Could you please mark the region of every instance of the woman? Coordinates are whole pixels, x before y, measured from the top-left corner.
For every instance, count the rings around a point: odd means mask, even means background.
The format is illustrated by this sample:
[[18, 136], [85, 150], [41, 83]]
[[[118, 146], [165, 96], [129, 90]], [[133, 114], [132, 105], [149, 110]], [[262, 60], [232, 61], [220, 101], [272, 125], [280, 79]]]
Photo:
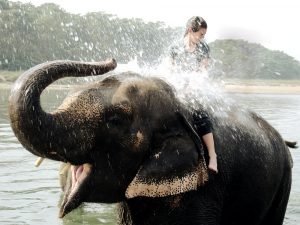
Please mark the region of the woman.
[[[211, 59], [210, 58], [210, 50], [208, 45], [204, 42], [204, 38], [207, 31], [207, 23], [203, 18], [198, 16], [194, 16], [188, 20], [185, 33], [184, 38], [178, 45], [171, 47], [170, 53], [171, 61], [173, 66], [177, 66], [182, 71], [188, 72], [191, 71], [201, 72], [205, 70], [209, 67]], [[208, 168], [213, 171], [217, 173], [218, 172], [217, 163], [217, 156], [215, 151], [213, 134], [212, 131], [212, 126], [210, 120], [207, 115], [203, 112], [195, 112], [194, 117], [194, 121], [195, 127], [199, 135], [201, 135], [204, 142], [208, 150], [210, 160]]]
[[210, 48], [204, 40], [205, 35], [207, 31], [207, 23], [202, 17], [196, 16], [189, 19], [186, 25], [186, 28], [183, 40], [182, 40], [176, 45], [171, 47], [170, 54], [172, 65], [176, 65], [178, 67], [183, 71], [197, 71], [201, 72], [208, 69], [210, 65], [211, 60], [210, 55]]

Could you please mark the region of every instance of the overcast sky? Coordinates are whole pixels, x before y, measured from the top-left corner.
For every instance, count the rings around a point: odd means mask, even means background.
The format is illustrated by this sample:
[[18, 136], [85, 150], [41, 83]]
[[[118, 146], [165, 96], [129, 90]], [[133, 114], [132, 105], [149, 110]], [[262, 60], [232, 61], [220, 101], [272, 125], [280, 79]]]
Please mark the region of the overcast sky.
[[208, 30], [206, 36], [208, 43], [216, 39], [237, 38], [241, 38], [252, 42], [259, 43], [268, 48], [275, 50], [280, 50], [294, 57], [300, 61], [300, 33], [299, 29], [300, 21], [300, 0], [186, 0], [176, 1], [150, 0], [86, 0], [82, 1], [66, 0], [18, 0], [22, 2], [30, 2], [35, 5], [40, 5], [46, 2], [51, 2], [59, 5], [68, 12], [84, 14], [88, 12], [95, 12], [102, 11], [122, 17], [132, 18], [133, 17], [141, 18], [146, 21], [162, 21], [171, 26], [185, 26], [186, 21], [192, 16], [199, 15], [203, 17], [208, 23]]

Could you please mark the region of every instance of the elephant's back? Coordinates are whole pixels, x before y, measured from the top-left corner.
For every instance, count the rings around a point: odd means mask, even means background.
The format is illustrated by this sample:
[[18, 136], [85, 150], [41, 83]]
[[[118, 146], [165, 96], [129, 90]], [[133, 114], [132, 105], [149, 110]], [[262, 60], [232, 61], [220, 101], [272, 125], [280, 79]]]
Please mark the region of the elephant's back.
[[292, 165], [289, 150], [279, 132], [272, 127], [268, 122], [258, 115], [252, 112], [234, 112], [225, 119], [223, 117], [211, 115], [213, 124], [216, 149], [220, 163], [220, 170], [222, 170], [222, 164], [224, 164], [227, 171], [230, 171], [229, 177], [236, 180], [241, 183], [245, 182], [245, 185], [251, 185], [252, 180], [260, 180], [264, 183], [267, 183], [270, 188], [277, 185], [285, 175], [286, 171], [291, 171]]

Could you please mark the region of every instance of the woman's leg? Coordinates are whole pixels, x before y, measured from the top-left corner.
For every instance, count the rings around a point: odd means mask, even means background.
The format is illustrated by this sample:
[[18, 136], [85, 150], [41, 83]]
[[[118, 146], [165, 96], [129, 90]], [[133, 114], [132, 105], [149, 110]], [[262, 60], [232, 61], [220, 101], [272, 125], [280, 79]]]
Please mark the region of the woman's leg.
[[202, 137], [206, 146], [208, 150], [209, 158], [209, 164], [208, 168], [211, 170], [216, 172], [217, 173], [218, 173], [217, 162], [217, 156], [215, 151], [213, 135], [212, 133], [208, 133], [203, 136]]

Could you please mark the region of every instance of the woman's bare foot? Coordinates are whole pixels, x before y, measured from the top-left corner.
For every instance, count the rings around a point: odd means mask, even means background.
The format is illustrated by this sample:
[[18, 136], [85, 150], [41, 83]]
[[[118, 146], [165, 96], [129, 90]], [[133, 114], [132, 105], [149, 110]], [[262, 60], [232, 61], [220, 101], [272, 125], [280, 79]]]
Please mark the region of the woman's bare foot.
[[216, 173], [218, 173], [217, 162], [217, 157], [216, 155], [214, 156], [210, 156], [209, 164], [208, 168]]

